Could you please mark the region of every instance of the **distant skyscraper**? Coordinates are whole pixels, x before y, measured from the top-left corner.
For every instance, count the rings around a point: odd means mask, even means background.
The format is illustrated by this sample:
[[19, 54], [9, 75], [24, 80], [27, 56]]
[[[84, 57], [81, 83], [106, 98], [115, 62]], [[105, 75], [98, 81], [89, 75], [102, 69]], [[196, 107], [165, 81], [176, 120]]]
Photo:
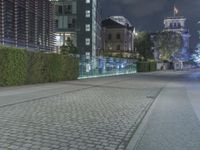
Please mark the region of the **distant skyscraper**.
[[54, 40], [53, 29], [53, 5], [48, 1], [50, 0], [0, 0], [0, 44], [25, 48], [32, 50], [40, 50], [49, 51], [53, 50], [53, 44]]
[[101, 20], [101, 7], [100, 0], [51, 0], [54, 5], [54, 12], [55, 14], [54, 18], [56, 26], [56, 45], [58, 52], [62, 45], [66, 45], [68, 39], [72, 40], [75, 46], [79, 49], [80, 53], [81, 56], [88, 55], [92, 58], [96, 56], [96, 52], [101, 48], [101, 33], [100, 35], [101, 28], [100, 24]]

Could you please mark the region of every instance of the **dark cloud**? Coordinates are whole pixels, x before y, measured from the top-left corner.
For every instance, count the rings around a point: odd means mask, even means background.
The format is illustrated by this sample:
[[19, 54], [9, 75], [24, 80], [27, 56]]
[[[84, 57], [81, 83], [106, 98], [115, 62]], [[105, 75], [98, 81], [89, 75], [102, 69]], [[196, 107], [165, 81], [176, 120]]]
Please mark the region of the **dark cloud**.
[[[163, 26], [163, 20], [165, 17], [173, 15], [173, 4], [174, 0], [102, 0], [103, 6], [104, 17], [106, 17], [112, 15], [122, 15], [128, 18], [133, 24], [136, 28], [136, 29], [150, 31], [154, 32], [155, 31], [162, 30]], [[198, 26], [197, 23], [200, 19], [200, 0], [176, 0], [176, 5], [179, 10], [179, 15], [184, 16], [187, 18], [187, 23], [192, 35], [191, 41], [192, 47], [194, 47], [198, 41], [197, 30], [199, 29], [200, 31], [200, 23]]]
[[[142, 17], [148, 15], [150, 15], [162, 10], [163, 9], [165, 5], [167, 0], [110, 0], [110, 1], [113, 5], [113, 9], [120, 9], [137, 17]], [[121, 8], [118, 7], [120, 6]]]

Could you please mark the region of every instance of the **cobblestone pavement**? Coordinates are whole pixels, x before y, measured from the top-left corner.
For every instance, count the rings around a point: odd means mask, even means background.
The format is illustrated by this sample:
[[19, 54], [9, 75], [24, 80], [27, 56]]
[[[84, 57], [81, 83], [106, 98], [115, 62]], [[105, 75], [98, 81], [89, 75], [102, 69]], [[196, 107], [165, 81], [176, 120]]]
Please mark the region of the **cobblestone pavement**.
[[[65, 93], [57, 93], [56, 95], [24, 102], [0, 106], [0, 150], [83, 150], [123, 150], [127, 145], [134, 131], [138, 121], [137, 119], [145, 108], [152, 102], [154, 97], [156, 97], [160, 90], [164, 86], [164, 82], [157, 81], [156, 77], [148, 80], [146, 76], [142, 77], [142, 75], [124, 76], [109, 78], [93, 79], [61, 83], [64, 84], [70, 84], [74, 86], [86, 85], [89, 87]], [[0, 95], [0, 100], [7, 98]], [[24, 93], [20, 93], [21, 97]], [[4, 89], [0, 89], [0, 90], [7, 91]], [[35, 94], [39, 93], [38, 90]], [[96, 82], [97, 84], [91, 84]]]

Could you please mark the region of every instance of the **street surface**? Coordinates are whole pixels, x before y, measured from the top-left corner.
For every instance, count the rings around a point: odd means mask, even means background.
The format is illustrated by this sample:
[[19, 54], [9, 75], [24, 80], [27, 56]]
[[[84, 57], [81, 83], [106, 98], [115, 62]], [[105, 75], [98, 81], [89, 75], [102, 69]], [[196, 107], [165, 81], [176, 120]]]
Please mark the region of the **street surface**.
[[188, 72], [184, 74], [179, 78], [175, 78], [170, 82], [165, 87], [157, 98], [152, 110], [150, 113], [148, 118], [145, 118], [146, 122], [143, 129], [140, 133], [141, 137], [138, 141], [134, 149], [139, 150], [200, 150], [200, 71], [194, 71], [192, 72]]
[[200, 103], [198, 98], [200, 97], [200, 73], [197, 71], [174, 72], [163, 72], [149, 73], [101, 78], [91, 79], [45, 84], [32, 85], [15, 87], [0, 88], [0, 150], [101, 150], [122, 150], [126, 149], [131, 140], [134, 138], [134, 134], [139, 124], [145, 113], [154, 101], [155, 106], [151, 113], [144, 130], [142, 138], [140, 138], [134, 148], [140, 150], [180, 150], [185, 149], [192, 150], [196, 150], [197, 146], [200, 147]]

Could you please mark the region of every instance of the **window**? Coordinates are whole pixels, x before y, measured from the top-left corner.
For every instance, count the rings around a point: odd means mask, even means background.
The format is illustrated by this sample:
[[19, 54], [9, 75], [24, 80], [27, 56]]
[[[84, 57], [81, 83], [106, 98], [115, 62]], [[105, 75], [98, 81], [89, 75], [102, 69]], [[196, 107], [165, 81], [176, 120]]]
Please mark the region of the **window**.
[[117, 45], [117, 50], [121, 50], [121, 46], [119, 45]]
[[120, 40], [121, 38], [120, 34], [119, 33], [116, 35], [116, 39]]
[[170, 24], [170, 28], [173, 28], [173, 26], [171, 22]]
[[65, 14], [72, 14], [72, 5], [66, 5], [64, 6], [65, 8]]
[[108, 40], [112, 40], [112, 34], [108, 34]]
[[174, 24], [174, 28], [177, 28], [177, 24], [175, 22]]
[[56, 18], [55, 23], [56, 28], [58, 28], [58, 18], [57, 20]]
[[89, 32], [90, 30], [90, 24], [86, 24], [85, 27], [85, 31]]
[[72, 27], [75, 28], [76, 26], [76, 19], [74, 17], [72, 20]]
[[90, 38], [86, 38], [85, 41], [85, 43], [86, 45], [90, 45]]
[[59, 6], [58, 9], [58, 13], [59, 15], [62, 14], [62, 8], [63, 10], [62, 6]]
[[90, 0], [86, 0], [86, 3], [89, 4], [90, 2]]
[[69, 23], [68, 26], [69, 29], [73, 28], [73, 25]]
[[72, 40], [71, 39], [70, 37], [67, 37], [67, 40], [68, 42]]
[[72, 9], [72, 5], [68, 5], [67, 9], [68, 7], [68, 10], [71, 10]]
[[91, 12], [90, 14], [90, 10], [86, 10], [86, 15], [85, 13], [86, 17], [86, 18], [90, 18]]
[[55, 11], [56, 15], [60, 15], [59, 12], [60, 6], [58, 5], [55, 6]]

